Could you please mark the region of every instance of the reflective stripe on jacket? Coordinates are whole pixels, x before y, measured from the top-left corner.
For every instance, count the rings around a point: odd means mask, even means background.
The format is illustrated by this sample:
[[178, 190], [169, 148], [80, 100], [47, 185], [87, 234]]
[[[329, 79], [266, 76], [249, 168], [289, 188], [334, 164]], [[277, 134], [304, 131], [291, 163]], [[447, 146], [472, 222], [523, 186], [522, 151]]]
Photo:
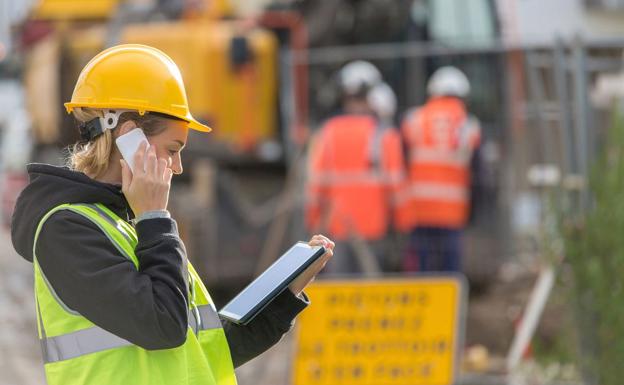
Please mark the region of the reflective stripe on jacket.
[[399, 134], [394, 128], [381, 128], [373, 117], [364, 115], [344, 115], [330, 119], [322, 127], [310, 153], [310, 163], [307, 190], [307, 204], [306, 219], [308, 227], [311, 231], [326, 231], [335, 239], [346, 239], [352, 231], [365, 239], [374, 240], [383, 237], [386, 233], [399, 189], [404, 177], [402, 148]]
[[425, 226], [451, 228], [460, 228], [465, 226], [469, 212], [470, 162], [473, 154], [480, 141], [480, 128], [477, 121], [467, 114], [464, 103], [460, 99], [449, 97], [432, 98], [422, 107], [408, 113], [402, 125], [403, 136], [409, 149], [409, 180], [402, 192], [399, 199], [404, 210], [403, 212], [411, 226]]
[[[47, 381], [49, 385], [79, 384], [184, 384], [237, 385], [227, 341], [218, 316], [209, 294], [192, 266], [188, 263], [189, 279], [189, 323], [186, 340], [181, 346], [172, 349], [156, 350], [147, 350], [133, 344], [99, 327], [65, 305], [55, 293], [34, 257], [35, 290], [39, 336], [41, 344]], [[50, 216], [60, 210], [69, 210], [88, 219], [98, 226], [119, 251], [138, 269], [139, 262], [134, 252], [137, 242], [137, 236], [134, 228], [102, 204], [62, 204], [49, 211], [40, 221], [35, 236], [33, 255], [36, 249], [36, 242], [43, 225]]]

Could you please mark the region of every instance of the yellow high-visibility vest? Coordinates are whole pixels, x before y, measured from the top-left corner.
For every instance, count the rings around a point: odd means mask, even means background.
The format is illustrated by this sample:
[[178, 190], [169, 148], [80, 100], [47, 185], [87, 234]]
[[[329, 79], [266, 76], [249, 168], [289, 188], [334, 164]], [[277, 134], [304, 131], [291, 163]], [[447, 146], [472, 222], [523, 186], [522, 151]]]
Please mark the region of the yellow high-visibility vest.
[[137, 242], [137, 234], [132, 226], [101, 204], [62, 204], [52, 209], [41, 219], [35, 234], [35, 242], [33, 248], [36, 304], [39, 336], [42, 348], [46, 377], [49, 385], [83, 384], [98, 385], [110, 384], [163, 385], [237, 385], [229, 347], [217, 313], [208, 292], [190, 262], [188, 268], [190, 280], [189, 307], [189, 324], [185, 343], [177, 348], [158, 350], [146, 350], [94, 324], [86, 318], [69, 308], [60, 300], [47, 280], [37, 261], [35, 253], [37, 239], [44, 223], [53, 214], [61, 210], [69, 210], [85, 217], [97, 225], [120, 252], [138, 268], [139, 262], [134, 252]]

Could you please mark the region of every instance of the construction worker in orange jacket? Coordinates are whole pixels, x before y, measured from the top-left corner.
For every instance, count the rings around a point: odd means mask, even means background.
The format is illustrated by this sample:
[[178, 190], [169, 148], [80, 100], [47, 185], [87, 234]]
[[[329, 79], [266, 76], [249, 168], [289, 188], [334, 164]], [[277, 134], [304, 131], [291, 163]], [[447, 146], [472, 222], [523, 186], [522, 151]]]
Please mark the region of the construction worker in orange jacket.
[[[343, 93], [343, 113], [326, 121], [319, 131], [311, 148], [307, 187], [306, 224], [310, 232], [327, 231], [337, 241], [335, 261], [328, 265], [327, 270], [333, 273], [347, 273], [367, 270], [361, 254], [354, 247], [363, 243], [368, 245], [369, 255], [374, 255], [376, 267], [383, 269], [385, 260], [382, 240], [386, 235], [391, 218], [392, 205], [404, 172], [404, 164], [399, 132], [391, 127], [391, 120], [397, 107], [393, 92], [381, 80], [381, 75], [373, 64], [362, 61], [356, 61], [346, 65], [339, 73], [340, 86]], [[373, 106], [378, 106], [382, 116], [374, 111]]]
[[462, 231], [467, 222], [469, 211], [471, 175], [470, 166], [472, 157], [480, 142], [481, 133], [478, 121], [468, 113], [463, 99], [469, 94], [470, 86], [468, 79], [458, 68], [448, 66], [438, 69], [429, 80], [427, 90], [430, 97], [426, 104], [407, 113], [402, 123], [402, 131], [408, 153], [408, 180], [402, 193], [401, 200], [402, 212], [412, 229], [410, 237], [410, 247], [404, 261], [404, 270], [439, 271], [459, 271], [461, 267], [461, 245]]

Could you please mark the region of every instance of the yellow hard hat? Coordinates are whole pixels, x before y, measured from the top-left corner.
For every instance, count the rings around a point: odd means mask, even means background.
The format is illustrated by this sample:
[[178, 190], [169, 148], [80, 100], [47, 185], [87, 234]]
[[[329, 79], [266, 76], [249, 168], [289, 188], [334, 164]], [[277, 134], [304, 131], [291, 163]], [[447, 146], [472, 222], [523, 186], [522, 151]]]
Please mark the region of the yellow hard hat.
[[148, 112], [156, 112], [172, 116], [188, 122], [188, 128], [200, 131], [208, 132], [212, 129], [197, 121], [190, 113], [184, 85], [181, 74], [176, 64], [163, 52], [150, 46], [135, 44], [125, 44], [112, 47], [103, 51], [94, 57], [83, 69], [78, 79], [70, 102], [64, 104], [69, 114], [75, 108], [116, 109], [136, 110], [141, 114]]

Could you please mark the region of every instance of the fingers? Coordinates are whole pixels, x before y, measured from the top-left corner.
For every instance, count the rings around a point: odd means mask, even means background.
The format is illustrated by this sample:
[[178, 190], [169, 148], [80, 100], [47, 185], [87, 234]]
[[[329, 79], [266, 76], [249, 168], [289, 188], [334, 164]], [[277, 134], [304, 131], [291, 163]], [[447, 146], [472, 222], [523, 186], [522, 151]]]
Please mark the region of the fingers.
[[134, 156], [134, 169], [133, 171], [137, 174], [141, 174], [145, 173], [145, 162], [146, 164], [145, 156], [148, 145], [148, 143], [146, 142], [142, 142], [139, 146], [139, 147]]
[[326, 250], [325, 254], [321, 257], [321, 259], [323, 262], [323, 268], [327, 262], [333, 257], [333, 250], [331, 249], [326, 249]]
[[319, 234], [313, 236], [309, 242], [310, 246], [322, 246], [326, 249], [330, 249], [333, 250], [335, 246], [335, 243], [328, 238], [323, 235]]
[[292, 292], [296, 294], [300, 292], [315, 279], [316, 275], [324, 268], [327, 263], [333, 256], [333, 251], [335, 244], [328, 238], [322, 235], [319, 234], [312, 236], [308, 244], [311, 246], [323, 246], [325, 249], [325, 253], [319, 258], [301, 275], [289, 286]]
[[166, 168], [167, 170], [167, 162], [168, 161], [163, 158], [159, 158], [157, 162], [157, 167], [156, 176], [160, 179], [161, 179], [165, 181], [167, 180], [165, 173]]
[[130, 206], [136, 215], [147, 211], [160, 210], [165, 210], [167, 207], [173, 171], [168, 165], [166, 157], [159, 159], [156, 145], [149, 146], [144, 142], [139, 145], [139, 148], [134, 156], [136, 167], [135, 173], [129, 175], [129, 168], [127, 162], [122, 162], [122, 188]]
[[173, 175], [173, 171], [172, 169], [167, 167], [164, 172], [164, 181], [169, 184], [171, 183], [172, 175]]
[[147, 177], [148, 180], [170, 183], [173, 172], [169, 166], [166, 158], [159, 158], [157, 154], [156, 145], [148, 145], [144, 142], [140, 144], [139, 148], [135, 154], [135, 167], [138, 173]]
[[150, 146], [148, 150], [147, 149], [146, 167], [145, 165], [146, 173], [147, 175], [152, 178], [157, 178], [158, 174], [157, 175], [158, 165], [158, 159], [157, 159], [155, 146]]
[[321, 270], [333, 256], [333, 251], [335, 247], [335, 243], [328, 238], [320, 234], [318, 234], [313, 236], [309, 242], [309, 246], [323, 246], [325, 250], [324, 255], [317, 261], [321, 265], [317, 268], [317, 272]]

